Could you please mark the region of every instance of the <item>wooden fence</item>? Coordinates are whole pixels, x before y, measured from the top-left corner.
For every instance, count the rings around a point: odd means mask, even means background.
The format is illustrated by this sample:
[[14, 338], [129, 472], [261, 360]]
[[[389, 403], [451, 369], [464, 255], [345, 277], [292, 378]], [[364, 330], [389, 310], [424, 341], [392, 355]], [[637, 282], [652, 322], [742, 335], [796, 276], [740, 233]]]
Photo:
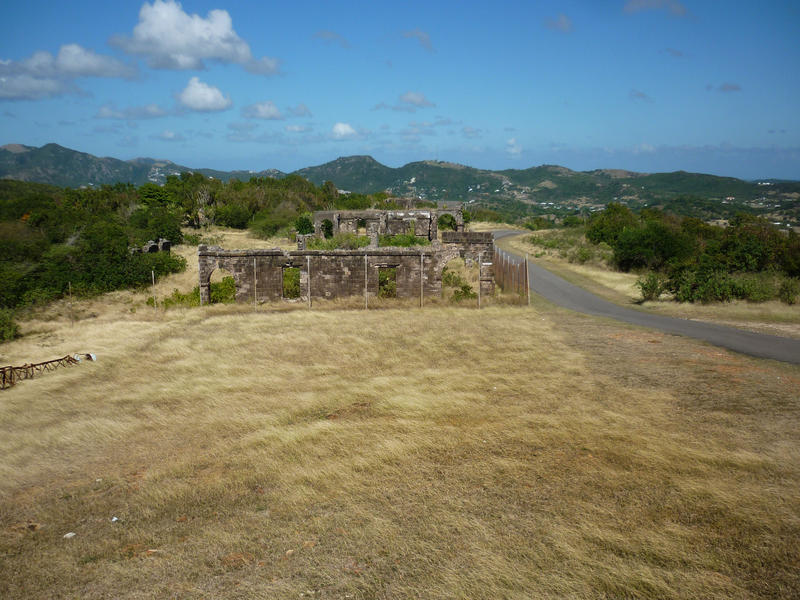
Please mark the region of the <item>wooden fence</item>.
[[496, 283], [501, 287], [504, 292], [515, 292], [527, 297], [529, 293], [529, 284], [527, 264], [527, 260], [525, 259], [495, 247], [494, 258], [494, 274]]
[[63, 357], [40, 363], [27, 364], [20, 366], [10, 366], [0, 367], [0, 389], [10, 388], [19, 381], [32, 378], [36, 375], [55, 370], [59, 368], [79, 364], [83, 359], [92, 360], [96, 360], [93, 354], [76, 354], [74, 355], [67, 355]]

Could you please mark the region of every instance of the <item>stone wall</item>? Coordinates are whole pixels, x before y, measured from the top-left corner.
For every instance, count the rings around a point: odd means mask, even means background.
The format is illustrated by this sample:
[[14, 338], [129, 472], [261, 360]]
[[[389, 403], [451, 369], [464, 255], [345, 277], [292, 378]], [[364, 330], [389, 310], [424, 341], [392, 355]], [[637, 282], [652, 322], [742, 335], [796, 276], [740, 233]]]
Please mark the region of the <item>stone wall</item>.
[[460, 256], [467, 261], [478, 261], [481, 254], [483, 260], [491, 262], [493, 258], [494, 246], [494, 238], [492, 232], [474, 232], [452, 231], [442, 231], [442, 244], [446, 246], [458, 247]]
[[236, 286], [236, 302], [260, 303], [282, 299], [283, 295], [283, 269], [289, 267], [300, 268], [302, 297], [307, 298], [309, 287], [312, 298], [331, 298], [364, 295], [365, 285], [367, 296], [377, 296], [379, 268], [396, 267], [397, 298], [418, 298], [421, 292], [426, 297], [440, 297], [442, 288], [442, 270], [448, 261], [459, 256], [457, 248], [438, 246], [403, 248], [373, 248], [353, 250], [308, 250], [286, 251], [278, 249], [226, 250], [218, 247], [199, 245], [198, 250], [200, 294], [202, 303], [210, 303], [210, 277], [217, 268], [225, 269], [233, 276]]
[[458, 231], [463, 232], [464, 228], [463, 211], [459, 208], [438, 210], [431, 209], [340, 211], [319, 211], [314, 213], [313, 219], [316, 236], [323, 236], [323, 223], [326, 219], [332, 223], [333, 234], [342, 233], [357, 233], [359, 220], [366, 224], [366, 230], [389, 235], [405, 234], [413, 231], [414, 235], [422, 237], [432, 241], [438, 238], [438, 217], [443, 214], [448, 214], [454, 217]]

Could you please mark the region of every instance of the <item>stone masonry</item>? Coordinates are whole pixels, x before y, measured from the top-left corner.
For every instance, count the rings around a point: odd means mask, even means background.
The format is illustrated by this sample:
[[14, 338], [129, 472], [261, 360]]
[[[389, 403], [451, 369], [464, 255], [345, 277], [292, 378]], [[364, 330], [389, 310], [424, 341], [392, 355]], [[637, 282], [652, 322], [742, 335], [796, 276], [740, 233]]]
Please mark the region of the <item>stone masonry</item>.
[[279, 249], [226, 250], [219, 247], [200, 245], [198, 249], [200, 290], [201, 300], [204, 304], [210, 302], [210, 277], [215, 269], [222, 268], [233, 276], [236, 287], [236, 301], [261, 303], [281, 299], [283, 295], [283, 268], [292, 267], [300, 269], [300, 284], [302, 297], [307, 298], [310, 283], [311, 298], [332, 298], [363, 295], [366, 284], [367, 296], [374, 297], [378, 294], [379, 268], [396, 267], [396, 293], [398, 298], [417, 298], [420, 294], [420, 277], [422, 293], [425, 297], [442, 296], [442, 270], [446, 263], [459, 256], [457, 248], [434, 247], [380, 248], [349, 250], [308, 250], [286, 251]]

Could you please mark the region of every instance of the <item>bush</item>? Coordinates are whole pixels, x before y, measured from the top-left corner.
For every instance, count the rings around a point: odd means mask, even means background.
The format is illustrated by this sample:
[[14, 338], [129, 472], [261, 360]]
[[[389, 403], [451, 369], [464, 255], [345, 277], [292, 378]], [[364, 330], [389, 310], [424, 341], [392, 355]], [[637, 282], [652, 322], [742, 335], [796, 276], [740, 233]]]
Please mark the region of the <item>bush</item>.
[[379, 283], [378, 288], [378, 297], [383, 298], [395, 298], [397, 294], [396, 285], [396, 268], [392, 267], [390, 268], [380, 268], [378, 274]]
[[14, 339], [19, 336], [19, 330], [14, 318], [14, 312], [9, 309], [0, 309], [0, 342], [9, 341]]
[[300, 285], [300, 269], [295, 267], [288, 267], [283, 269], [283, 276], [282, 280], [283, 288], [283, 298], [293, 299], [300, 298], [301, 294]]
[[241, 204], [233, 203], [217, 207], [215, 214], [215, 220], [216, 224], [233, 228], [242, 229], [246, 229], [251, 217], [251, 212], [247, 207]]
[[456, 288], [451, 296], [451, 300], [457, 302], [467, 299], [472, 299], [477, 298], [477, 295], [467, 281], [456, 272], [449, 270], [445, 267], [442, 272], [442, 282], [444, 287]]
[[450, 230], [455, 231], [457, 226], [456, 219], [452, 215], [448, 214], [443, 214], [438, 217], [438, 229], [443, 230]]
[[568, 262], [573, 263], [583, 264], [585, 263], [593, 258], [593, 252], [589, 248], [585, 246], [581, 246], [572, 252], [568, 254]]
[[778, 296], [781, 301], [789, 305], [795, 304], [800, 296], [800, 280], [793, 278], [783, 279], [778, 292]]
[[302, 235], [314, 233], [314, 227], [313, 223], [310, 218], [306, 215], [302, 215], [296, 219], [295, 224], [295, 229], [297, 233]]
[[646, 275], [638, 279], [635, 284], [640, 289], [642, 296], [642, 302], [658, 300], [665, 289], [665, 283], [661, 276], [653, 272], [651, 272]]

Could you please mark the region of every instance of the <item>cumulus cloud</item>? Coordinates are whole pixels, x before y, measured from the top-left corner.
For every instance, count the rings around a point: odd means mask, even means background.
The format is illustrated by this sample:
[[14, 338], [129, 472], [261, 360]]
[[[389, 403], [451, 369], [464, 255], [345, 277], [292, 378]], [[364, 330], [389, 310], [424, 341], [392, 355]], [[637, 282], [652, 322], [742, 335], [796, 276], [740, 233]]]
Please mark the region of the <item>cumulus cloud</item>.
[[571, 32], [573, 27], [572, 22], [570, 18], [563, 14], [559, 14], [556, 19], [547, 19], [546, 24], [547, 28], [555, 31], [559, 31], [565, 33]]
[[56, 56], [46, 51], [39, 51], [20, 61], [0, 60], [0, 99], [35, 99], [60, 95], [66, 93], [80, 91], [74, 83], [75, 79], [90, 77], [113, 78], [128, 78], [135, 75], [135, 69], [110, 56], [102, 55], [76, 44], [62, 45]]
[[730, 82], [725, 82], [718, 87], [718, 91], [723, 93], [736, 92], [741, 91], [741, 86], [738, 84]]
[[249, 122], [231, 122], [226, 126], [231, 130], [239, 132], [246, 132], [251, 131], [257, 128], [258, 126], [257, 124]]
[[229, 108], [232, 104], [230, 97], [224, 95], [219, 88], [212, 86], [200, 81], [198, 77], [192, 77], [186, 87], [177, 97], [179, 103], [184, 107], [191, 110], [202, 112], [210, 112], [221, 111]]
[[167, 111], [158, 105], [154, 103], [142, 106], [119, 109], [111, 102], [100, 107], [95, 117], [99, 119], [133, 120], [157, 118], [162, 117], [167, 115]]
[[337, 122], [333, 127], [331, 131], [332, 135], [335, 139], [344, 139], [354, 137], [358, 134], [352, 126], [347, 123]]
[[390, 110], [398, 112], [405, 112], [414, 113], [419, 108], [434, 107], [436, 105], [428, 100], [423, 93], [409, 91], [399, 96], [397, 104], [392, 105], [382, 102], [373, 106], [372, 110]]
[[406, 38], [417, 39], [421, 46], [429, 52], [433, 52], [433, 47], [428, 33], [417, 28], [417, 29], [402, 32], [403, 37]]
[[681, 17], [686, 15], [688, 11], [683, 3], [677, 0], [628, 0], [624, 7], [624, 11], [628, 13], [635, 13], [650, 10], [666, 10], [674, 16]]
[[722, 93], [726, 93], [737, 92], [741, 91], [741, 86], [738, 84], [729, 82], [725, 82], [716, 87], [710, 83], [705, 86], [706, 91], [713, 91], [715, 90]]
[[523, 150], [522, 146], [518, 142], [515, 138], [509, 138], [506, 143], [506, 152], [512, 157], [516, 157], [520, 156]]
[[247, 106], [242, 110], [242, 115], [246, 118], [253, 119], [276, 120], [281, 120], [285, 118], [277, 107], [272, 101], [267, 101]]
[[154, 139], [163, 141], [174, 142], [185, 141], [186, 138], [181, 134], [175, 132], [171, 130], [164, 130], [159, 134], [151, 136]]
[[653, 102], [652, 98], [644, 92], [636, 89], [631, 89], [629, 93], [629, 97], [635, 101], [648, 102]]
[[464, 126], [461, 130], [462, 135], [466, 138], [471, 139], [479, 137], [482, 135], [482, 130], [478, 129], [468, 126]]
[[431, 102], [421, 93], [408, 91], [400, 96], [399, 101], [404, 104], [412, 105], [416, 107], [432, 107], [436, 105]]
[[140, 9], [139, 20], [130, 36], [116, 35], [109, 41], [127, 53], [144, 57], [152, 68], [177, 70], [196, 69], [205, 69], [204, 60], [211, 60], [242, 65], [249, 72], [271, 76], [279, 71], [279, 60], [271, 57], [254, 58], [249, 46], [234, 30], [231, 17], [226, 10], [217, 9], [209, 11], [205, 18], [195, 14], [187, 14], [179, 3], [169, 0], [156, 0], [151, 4], [145, 2]]
[[338, 33], [330, 30], [321, 30], [314, 33], [314, 38], [319, 39], [329, 44], [336, 44], [346, 49], [351, 47], [348, 40]]
[[312, 114], [309, 108], [303, 103], [300, 103], [295, 106], [288, 108], [288, 113], [293, 116], [298, 117], [311, 117]]

